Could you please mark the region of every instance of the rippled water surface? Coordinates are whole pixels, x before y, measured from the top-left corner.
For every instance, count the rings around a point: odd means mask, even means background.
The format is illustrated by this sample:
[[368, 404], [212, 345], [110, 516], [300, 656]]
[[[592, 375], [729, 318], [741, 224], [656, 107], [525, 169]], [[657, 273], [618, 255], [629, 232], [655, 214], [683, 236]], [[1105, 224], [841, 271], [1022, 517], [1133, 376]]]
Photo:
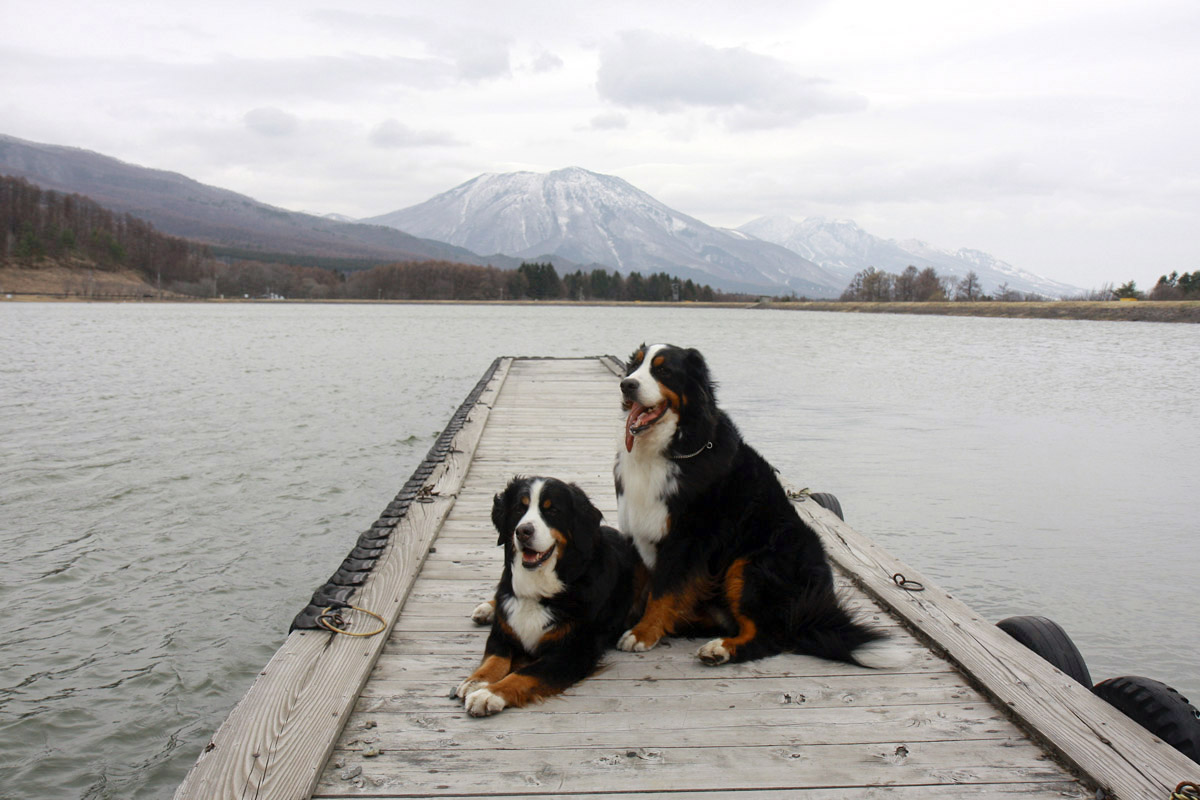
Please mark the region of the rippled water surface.
[[352, 305], [134, 305], [4, 304], [0, 309], [0, 597], [6, 616], [0, 640], [0, 797], [169, 798], [204, 744], [285, 637], [291, 619], [412, 472], [446, 421], [496, 355], [625, 355], [641, 341], [668, 341], [701, 347], [721, 385], [719, 397], [747, 436], [792, 482], [839, 495], [850, 523], [993, 620], [1023, 612], [1049, 615], [1071, 632], [1097, 680], [1127, 673], [1154, 676], [1200, 701], [1194, 643], [1200, 639], [1195, 583], [1200, 437], [1194, 410], [1200, 391], [1200, 330], [1198, 326], [691, 309]]

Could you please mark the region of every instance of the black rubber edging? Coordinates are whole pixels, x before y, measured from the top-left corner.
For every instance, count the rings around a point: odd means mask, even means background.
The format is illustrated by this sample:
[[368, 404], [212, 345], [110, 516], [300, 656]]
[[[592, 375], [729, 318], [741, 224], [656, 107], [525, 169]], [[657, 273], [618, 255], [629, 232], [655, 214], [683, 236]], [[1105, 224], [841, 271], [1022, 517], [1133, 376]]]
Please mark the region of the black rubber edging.
[[461, 430], [473, 408], [495, 374], [503, 358], [497, 357], [457, 410], [413, 474], [368, 530], [361, 533], [351, 551], [328, 581], [316, 590], [309, 602], [292, 621], [289, 631], [324, 629], [317, 620], [327, 608], [344, 608], [357, 590], [365, 581], [383, 554], [396, 526], [404, 517], [413, 502], [431, 502], [426, 489], [428, 480], [434, 471], [450, 455], [452, 438]]
[[819, 505], [835, 514], [840, 520], [845, 521], [845, 519], [841, 505], [836, 496], [832, 494], [823, 492], [809, 493], [809, 497]]
[[1192, 760], [1200, 764], [1200, 711], [1175, 689], [1161, 682], [1140, 676], [1124, 676], [1108, 679], [1096, 684], [1093, 690], [1096, 695]]
[[1070, 677], [1090, 689], [1092, 685], [1092, 680], [1083, 656], [1063, 628], [1051, 619], [1043, 616], [1013, 616], [1000, 621], [996, 625], [1019, 643]]

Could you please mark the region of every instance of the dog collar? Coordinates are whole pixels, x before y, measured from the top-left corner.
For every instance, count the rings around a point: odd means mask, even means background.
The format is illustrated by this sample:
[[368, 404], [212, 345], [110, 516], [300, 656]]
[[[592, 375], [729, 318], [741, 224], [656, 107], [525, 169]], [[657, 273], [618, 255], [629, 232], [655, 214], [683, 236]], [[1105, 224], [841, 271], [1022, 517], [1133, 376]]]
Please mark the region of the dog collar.
[[694, 452], [686, 455], [674, 455], [668, 454], [667, 457], [676, 460], [680, 460], [692, 458], [700, 454], [706, 450], [709, 450], [713, 448], [713, 441], [708, 441]]

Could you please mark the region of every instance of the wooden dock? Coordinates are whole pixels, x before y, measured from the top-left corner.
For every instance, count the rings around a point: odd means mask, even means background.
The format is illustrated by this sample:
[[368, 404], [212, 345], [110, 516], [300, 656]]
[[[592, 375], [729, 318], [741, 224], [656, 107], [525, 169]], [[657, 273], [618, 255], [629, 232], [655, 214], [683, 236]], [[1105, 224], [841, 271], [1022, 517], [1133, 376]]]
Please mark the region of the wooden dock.
[[[470, 610], [493, 592], [503, 558], [490, 523], [491, 498], [515, 473], [553, 476], [580, 483], [611, 522], [616, 519], [611, 470], [622, 424], [614, 359], [585, 359], [500, 359], [421, 494], [395, 526], [385, 555], [351, 601], [394, 623], [389, 633], [361, 639], [319, 631], [294, 631], [215, 735], [180, 787], [175, 798], [441, 798], [652, 797], [667, 800], [801, 798], [1094, 798], [1167, 800], [1178, 782], [1196, 779], [1200, 767], [1135, 724], [810, 500], [797, 499], [797, 509], [823, 536], [850, 601], [912, 651], [909, 663], [893, 671], [876, 671], [788, 654], [741, 665], [705, 667], [694, 656], [700, 641], [669, 639], [645, 654], [611, 652], [604, 671], [544, 704], [475, 719], [450, 694], [481, 658], [486, 632], [469, 621]], [[925, 591], [907, 591], [891, 581], [896, 572], [923, 583]], [[355, 628], [365, 631], [374, 620], [355, 616]]]

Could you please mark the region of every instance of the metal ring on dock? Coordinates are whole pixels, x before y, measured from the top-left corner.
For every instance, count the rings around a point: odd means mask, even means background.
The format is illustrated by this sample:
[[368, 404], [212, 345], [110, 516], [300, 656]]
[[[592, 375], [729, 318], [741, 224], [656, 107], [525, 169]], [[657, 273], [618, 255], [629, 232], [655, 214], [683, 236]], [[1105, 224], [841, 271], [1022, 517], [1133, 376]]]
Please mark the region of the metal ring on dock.
[[908, 579], [900, 573], [896, 573], [891, 577], [894, 583], [901, 588], [911, 592], [924, 591], [925, 589], [924, 585], [917, 581]]
[[326, 607], [316, 621], [318, 625], [334, 633], [358, 637], [368, 637], [376, 635], [382, 632], [387, 628], [387, 624], [380, 615], [360, 607], [348, 604], [343, 607], [355, 610], [376, 618], [382, 625], [377, 629], [369, 632], [352, 632], [339, 626], [346, 625], [345, 621], [333, 606]]

